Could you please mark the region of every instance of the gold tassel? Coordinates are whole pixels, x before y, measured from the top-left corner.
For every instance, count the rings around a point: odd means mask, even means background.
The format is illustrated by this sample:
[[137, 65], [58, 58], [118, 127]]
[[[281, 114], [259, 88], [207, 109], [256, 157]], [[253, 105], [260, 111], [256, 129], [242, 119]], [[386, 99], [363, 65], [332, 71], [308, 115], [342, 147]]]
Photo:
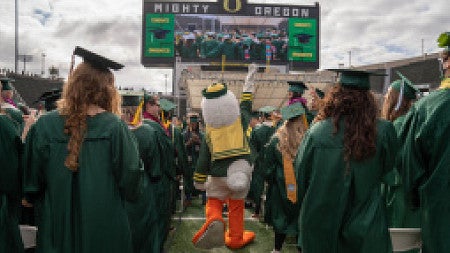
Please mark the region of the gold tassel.
[[307, 119], [305, 114], [302, 115], [303, 122], [305, 127], [308, 128], [309, 126]]
[[144, 100], [142, 100], [139, 105], [137, 109], [132, 122], [130, 123], [134, 126], [137, 126], [141, 121], [142, 119], [141, 118], [144, 102]]

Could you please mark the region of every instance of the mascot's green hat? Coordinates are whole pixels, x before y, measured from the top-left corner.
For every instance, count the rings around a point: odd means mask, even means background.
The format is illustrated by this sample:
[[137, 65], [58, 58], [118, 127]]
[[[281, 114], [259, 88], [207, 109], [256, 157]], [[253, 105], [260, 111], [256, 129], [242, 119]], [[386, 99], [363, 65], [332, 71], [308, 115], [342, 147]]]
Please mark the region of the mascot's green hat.
[[227, 85], [222, 83], [215, 83], [202, 90], [202, 95], [207, 99], [214, 99], [224, 95], [227, 94]]
[[305, 110], [302, 105], [301, 103], [294, 103], [290, 105], [282, 108], [281, 111], [282, 116], [283, 120], [291, 120], [289, 119], [295, 118], [301, 115], [305, 114]]

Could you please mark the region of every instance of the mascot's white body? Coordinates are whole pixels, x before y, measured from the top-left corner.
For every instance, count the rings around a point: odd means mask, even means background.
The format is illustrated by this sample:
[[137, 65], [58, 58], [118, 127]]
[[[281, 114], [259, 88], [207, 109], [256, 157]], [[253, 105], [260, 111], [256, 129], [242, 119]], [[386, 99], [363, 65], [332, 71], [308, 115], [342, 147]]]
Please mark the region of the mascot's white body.
[[[244, 200], [249, 190], [253, 167], [249, 162], [250, 152], [240, 118], [247, 120], [241, 112], [239, 103], [232, 91], [227, 91], [225, 86], [221, 84], [215, 84], [204, 90], [204, 96], [201, 104], [203, 116], [206, 126], [206, 137], [200, 152], [200, 158], [209, 159], [205, 164], [212, 168], [204, 168], [209, 171], [198, 173], [198, 168], [194, 174], [194, 184], [197, 189], [206, 190], [208, 198], [206, 205], [206, 221], [202, 228], [194, 235], [193, 242], [196, 247], [207, 249], [225, 245], [232, 249], [241, 248], [254, 240], [255, 234], [250, 231], [245, 231], [243, 218], [244, 208]], [[257, 69], [255, 65], [249, 65], [249, 71], [243, 91], [243, 100], [249, 108], [251, 113], [251, 101], [253, 90], [253, 77]], [[220, 145], [230, 146], [229, 139], [234, 139], [236, 143], [245, 143], [241, 146], [225, 154], [230, 154], [214, 159], [214, 151], [212, 147]], [[222, 215], [222, 204], [227, 202], [229, 211], [229, 223], [227, 230]], [[218, 91], [217, 85], [222, 88], [223, 94], [211, 98], [205, 95], [210, 90]], [[219, 137], [214, 138], [214, 130]], [[202, 167], [201, 161], [197, 167]]]

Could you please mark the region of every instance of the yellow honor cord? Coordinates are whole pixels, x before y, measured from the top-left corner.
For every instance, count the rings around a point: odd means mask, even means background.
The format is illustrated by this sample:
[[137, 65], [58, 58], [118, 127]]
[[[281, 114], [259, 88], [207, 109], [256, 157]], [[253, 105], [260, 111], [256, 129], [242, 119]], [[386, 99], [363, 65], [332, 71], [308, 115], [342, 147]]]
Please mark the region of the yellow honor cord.
[[293, 162], [288, 156], [284, 155], [282, 155], [283, 159], [283, 167], [284, 171], [285, 183], [287, 197], [291, 202], [295, 204], [297, 201], [297, 184], [294, 171]]
[[303, 114], [302, 117], [304, 126], [307, 128], [309, 127], [309, 125], [305, 114]]
[[449, 89], [450, 87], [450, 78], [445, 78], [444, 81], [443, 79], [439, 88], [442, 89]]

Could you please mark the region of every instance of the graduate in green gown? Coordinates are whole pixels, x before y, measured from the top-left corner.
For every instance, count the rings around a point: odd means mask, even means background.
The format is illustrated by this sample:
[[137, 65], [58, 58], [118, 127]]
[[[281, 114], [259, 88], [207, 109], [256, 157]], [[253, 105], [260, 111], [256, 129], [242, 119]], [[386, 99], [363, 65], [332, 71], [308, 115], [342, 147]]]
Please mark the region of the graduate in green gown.
[[304, 137], [298, 151], [295, 166], [300, 195], [298, 199], [303, 199], [299, 219], [300, 233], [299, 244], [304, 252], [310, 253], [319, 252], [334, 252], [387, 253], [392, 251], [384, 203], [381, 193], [380, 185], [384, 175], [393, 169], [397, 150], [397, 137], [392, 123], [377, 118], [377, 109], [375, 99], [370, 90], [369, 73], [355, 70], [337, 70], [342, 71], [337, 85], [330, 90], [324, 101], [324, 106], [319, 112], [314, 123]]
[[325, 96], [325, 92], [317, 88], [313, 89], [315, 90], [312, 90], [310, 94], [311, 94], [312, 99], [311, 100], [310, 113], [311, 123], [317, 114], [319, 110], [322, 106], [322, 102]]
[[267, 198], [265, 205], [266, 215], [265, 220], [273, 227], [275, 234], [275, 244], [273, 252], [280, 252], [284, 241], [287, 235], [294, 236], [298, 236], [298, 214], [300, 210], [301, 202], [297, 195], [298, 191], [293, 163], [304, 134], [307, 131], [306, 120], [302, 118], [305, 117], [305, 111], [300, 103], [295, 103], [282, 109], [281, 111], [284, 122], [271, 139], [265, 151], [264, 163], [265, 175], [268, 183]]
[[[198, 159], [200, 150], [200, 146], [204, 138], [204, 132], [200, 131], [199, 124], [199, 114], [191, 114], [188, 118], [188, 128], [184, 131], [183, 136], [187, 156], [188, 160], [188, 165], [183, 172], [183, 183], [185, 194], [186, 199], [185, 206], [190, 206], [191, 202], [192, 195], [197, 192], [194, 187], [193, 180], [193, 176], [194, 172]], [[203, 197], [202, 202], [205, 203], [206, 201], [206, 196], [203, 191], [202, 195]]]
[[[19, 209], [21, 197], [21, 164], [22, 142], [16, 127], [9, 116], [6, 115], [4, 111], [0, 108], [0, 162], [1, 166], [0, 173], [0, 253], [19, 253], [24, 251], [24, 247], [22, 241], [19, 230]], [[0, 97], [0, 102], [4, 101]]]
[[255, 205], [254, 212], [252, 215], [253, 218], [259, 218], [261, 207], [261, 196], [263, 195], [265, 182], [264, 177], [267, 164], [266, 165], [264, 161], [265, 147], [268, 143], [273, 134], [275, 130], [273, 123], [270, 118], [270, 113], [272, 113], [268, 111], [264, 112], [261, 118], [262, 122], [256, 125], [252, 131], [250, 137], [250, 145], [253, 147], [252, 152], [254, 152], [255, 162], [254, 169], [252, 173], [252, 177], [250, 189], [247, 197], [253, 201]]
[[445, 72], [440, 87], [414, 104], [405, 118], [403, 130], [400, 135], [405, 141], [402, 162], [402, 176], [405, 192], [412, 206], [420, 209], [422, 243], [422, 252], [427, 253], [450, 252], [450, 203], [449, 199], [450, 189], [449, 179], [450, 167], [450, 116], [449, 112], [450, 104], [450, 32], [441, 34], [438, 45], [444, 48], [441, 59], [443, 68]]
[[23, 113], [18, 109], [16, 104], [15, 103], [12, 99], [14, 93], [13, 89], [11, 85], [12, 80], [8, 78], [2, 78], [0, 81], [1, 81], [2, 87], [2, 93], [1, 91], [2, 98], [2, 102], [0, 105], [3, 110], [9, 117], [13, 122], [15, 124], [16, 128], [19, 133], [19, 135], [21, 135], [24, 129], [25, 123], [23, 117]]
[[[402, 185], [402, 180], [399, 172], [402, 171], [401, 166], [402, 149], [401, 146], [397, 155], [397, 160], [395, 168], [391, 172], [386, 175], [382, 188], [386, 203], [389, 226], [396, 228], [415, 228], [420, 227], [419, 213], [410, 209], [407, 205], [404, 191]], [[399, 143], [404, 143], [404, 140], [401, 139], [400, 132], [403, 128], [407, 128], [410, 126], [403, 126], [405, 116], [416, 99], [416, 95], [418, 91], [411, 82], [399, 72], [396, 73], [402, 78], [392, 82], [385, 96], [385, 97], [382, 109], [382, 118], [392, 122], [396, 130], [399, 139]]]
[[303, 97], [304, 92], [309, 89], [308, 88], [303, 81], [288, 81], [289, 87], [288, 92], [288, 96], [289, 100], [287, 105], [291, 105], [291, 104], [299, 102], [301, 103], [305, 110], [307, 120], [308, 124], [311, 124], [313, 120], [315, 115], [312, 114], [309, 110], [307, 106], [307, 102], [306, 98]]
[[152, 183], [152, 188], [154, 188], [156, 205], [158, 206], [157, 212], [158, 224], [156, 228], [158, 237], [155, 248], [162, 252], [170, 227], [170, 223], [173, 207], [173, 186], [176, 177], [175, 160], [175, 150], [171, 139], [170, 132], [163, 125], [159, 117], [160, 106], [158, 97], [153, 95], [145, 94], [144, 99], [144, 107], [145, 109], [143, 114], [144, 120], [143, 122], [151, 127], [155, 132], [157, 136], [159, 153], [158, 154], [160, 163], [159, 167], [161, 172], [161, 179], [153, 184]]
[[144, 101], [144, 93], [140, 91], [121, 90], [122, 98], [122, 118], [128, 125], [137, 140], [140, 158], [143, 161], [145, 173], [143, 177], [143, 186], [141, 193], [136, 201], [126, 203], [126, 207], [132, 235], [133, 249], [134, 253], [160, 252], [160, 248], [157, 242], [159, 237], [157, 227], [159, 222], [157, 213], [158, 207], [155, 199], [156, 193], [154, 185], [161, 179], [160, 157], [158, 147], [157, 133], [151, 126], [142, 123], [142, 113]]
[[55, 252], [74, 253], [114, 252], [131, 253], [132, 247], [130, 229], [124, 200], [135, 200], [140, 192], [142, 170], [136, 140], [126, 125], [120, 118], [120, 96], [114, 86], [114, 74], [108, 69], [119, 69], [124, 66], [77, 46], [73, 54], [83, 57], [84, 61], [71, 72], [63, 89], [62, 99], [58, 101], [58, 109], [40, 117], [27, 137], [26, 145], [29, 152], [25, 165], [24, 190], [27, 197], [31, 201], [39, 199], [42, 203], [38, 225], [37, 246], [36, 252], [41, 253]]

